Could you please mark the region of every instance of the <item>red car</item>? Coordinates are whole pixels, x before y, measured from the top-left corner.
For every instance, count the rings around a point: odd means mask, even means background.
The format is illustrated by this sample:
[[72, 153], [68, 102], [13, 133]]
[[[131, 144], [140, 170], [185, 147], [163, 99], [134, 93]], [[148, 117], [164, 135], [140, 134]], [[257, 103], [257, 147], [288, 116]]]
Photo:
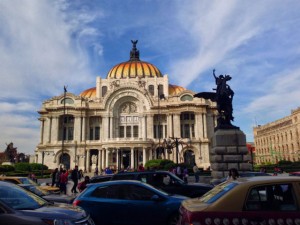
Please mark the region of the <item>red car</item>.
[[231, 181], [227, 181], [218, 185], [214, 188], [199, 198], [184, 200], [181, 205], [180, 212], [179, 225], [241, 225], [299, 225], [300, 223], [300, 177], [282, 176], [260, 176], [262, 177], [241, 178]]
[[298, 172], [291, 172], [290, 171], [289, 176], [300, 176], [300, 171], [296, 171]]

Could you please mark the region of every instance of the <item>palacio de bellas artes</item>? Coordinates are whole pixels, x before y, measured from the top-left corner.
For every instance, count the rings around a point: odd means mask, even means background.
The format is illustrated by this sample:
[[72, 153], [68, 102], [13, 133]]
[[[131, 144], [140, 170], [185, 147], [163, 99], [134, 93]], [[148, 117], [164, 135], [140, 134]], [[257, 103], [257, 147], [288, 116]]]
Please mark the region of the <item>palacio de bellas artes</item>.
[[109, 167], [117, 171], [128, 167], [135, 169], [141, 164], [145, 165], [148, 160], [160, 158], [172, 160], [176, 163], [196, 164], [199, 168], [207, 169], [210, 165], [210, 141], [217, 123], [217, 103], [209, 99], [194, 97], [195, 93], [182, 87], [169, 83], [169, 75], [163, 73], [154, 65], [148, 62], [142, 61], [137, 46], [137, 40], [132, 40], [132, 49], [128, 48], [129, 60], [116, 64], [107, 74], [105, 79], [99, 76], [95, 78], [96, 82], [95, 87], [89, 87], [78, 94], [70, 93], [65, 86], [60, 96], [56, 96], [44, 101], [39, 111], [40, 131], [40, 141], [35, 151], [35, 159], [36, 163], [42, 163], [51, 169], [63, 166], [68, 169], [76, 166], [85, 171], [93, 171], [97, 166], [100, 170]]

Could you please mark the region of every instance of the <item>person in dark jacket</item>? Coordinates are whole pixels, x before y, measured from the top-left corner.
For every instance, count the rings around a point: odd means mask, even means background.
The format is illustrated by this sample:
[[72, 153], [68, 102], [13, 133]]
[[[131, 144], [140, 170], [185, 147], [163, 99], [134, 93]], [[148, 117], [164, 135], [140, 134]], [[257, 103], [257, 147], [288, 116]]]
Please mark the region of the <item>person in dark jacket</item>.
[[73, 182], [74, 183], [72, 188], [71, 191], [73, 193], [78, 193], [76, 187], [77, 189], [78, 181], [78, 176], [79, 178], [78, 173], [79, 173], [78, 170], [78, 166], [76, 165], [71, 174], [71, 178]]

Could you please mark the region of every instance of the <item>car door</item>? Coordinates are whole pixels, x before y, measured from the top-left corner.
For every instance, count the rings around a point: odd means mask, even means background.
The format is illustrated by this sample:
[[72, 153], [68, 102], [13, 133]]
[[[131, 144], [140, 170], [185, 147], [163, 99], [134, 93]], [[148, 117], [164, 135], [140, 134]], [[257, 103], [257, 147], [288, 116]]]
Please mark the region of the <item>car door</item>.
[[[154, 192], [154, 191], [138, 185], [129, 184], [122, 187], [123, 195], [124, 200], [126, 200], [126, 205], [123, 210], [126, 210], [126, 219], [127, 223], [134, 225], [141, 224], [160, 224], [164, 223], [168, 215], [168, 208], [166, 205], [166, 199]], [[154, 201], [153, 196], [157, 196]]]
[[126, 208], [126, 203], [119, 195], [119, 185], [105, 185], [97, 187], [92, 193], [90, 197], [83, 199], [83, 208], [87, 210], [91, 215], [96, 224], [104, 224], [102, 225], [111, 224], [122, 224], [122, 221], [124, 221], [126, 213], [125, 214]]

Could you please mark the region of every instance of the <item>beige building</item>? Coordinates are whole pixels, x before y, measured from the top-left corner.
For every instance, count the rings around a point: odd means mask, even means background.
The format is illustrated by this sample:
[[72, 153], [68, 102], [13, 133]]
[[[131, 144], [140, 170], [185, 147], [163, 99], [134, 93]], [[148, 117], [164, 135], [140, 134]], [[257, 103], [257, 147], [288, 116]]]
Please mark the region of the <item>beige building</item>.
[[191, 164], [195, 163], [200, 167], [207, 168], [210, 164], [209, 156], [210, 138], [213, 134], [216, 121], [216, 103], [209, 100], [192, 97], [195, 93], [182, 87], [169, 84], [168, 74], [163, 75], [155, 65], [140, 60], [139, 53], [136, 47], [136, 43], [134, 40], [129, 60], [118, 64], [109, 71], [105, 80], [97, 76], [95, 87], [90, 88], [77, 95], [65, 91], [62, 95], [44, 101], [40, 110], [40, 141], [35, 151], [36, 162], [45, 164], [50, 168], [56, 168], [63, 164], [67, 168], [72, 168], [77, 164], [81, 170], [93, 171], [95, 167], [102, 169], [109, 167], [119, 170], [127, 167], [137, 168], [139, 164], [145, 164], [149, 159], [163, 158], [172, 160], [179, 163], [184, 162]]
[[300, 122], [300, 108], [296, 109], [297, 110], [292, 110], [291, 115], [278, 120], [267, 124], [262, 126], [260, 125], [254, 128], [255, 153], [256, 163], [260, 164], [268, 162], [272, 163], [276, 163], [281, 160], [298, 161], [300, 160]]

